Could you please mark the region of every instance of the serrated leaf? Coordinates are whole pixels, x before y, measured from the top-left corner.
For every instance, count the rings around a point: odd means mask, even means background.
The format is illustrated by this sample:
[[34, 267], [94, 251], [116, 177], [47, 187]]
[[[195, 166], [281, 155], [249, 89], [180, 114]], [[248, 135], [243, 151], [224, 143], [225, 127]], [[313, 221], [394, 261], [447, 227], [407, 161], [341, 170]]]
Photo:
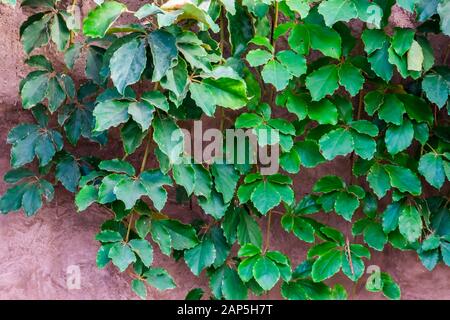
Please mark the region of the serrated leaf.
[[428, 153], [423, 155], [420, 159], [419, 163], [418, 170], [433, 187], [440, 189], [445, 182], [445, 178], [444, 163], [441, 156], [437, 154], [433, 153]]
[[292, 77], [292, 75], [284, 65], [277, 61], [273, 60], [267, 63], [264, 67], [261, 74], [265, 83], [271, 84], [275, 87], [277, 91], [281, 91], [288, 85], [289, 81]]
[[395, 154], [402, 151], [406, 149], [411, 145], [414, 134], [414, 129], [412, 123], [408, 120], [406, 118], [400, 126], [390, 125], [386, 131], [385, 137], [385, 141], [387, 149], [390, 154]]
[[350, 20], [357, 17], [357, 11], [355, 6], [352, 0], [328, 0], [320, 3], [318, 8], [318, 12], [324, 17], [325, 23], [327, 26], [331, 26], [337, 22], [340, 21], [348, 22]]
[[154, 69], [152, 79], [153, 83], [154, 82], [160, 81], [166, 74], [169, 69], [175, 65], [177, 60], [178, 50], [176, 46], [176, 38], [170, 33], [164, 30], [159, 29], [152, 32], [148, 35], [148, 40], [152, 54], [153, 60]]
[[331, 160], [338, 156], [344, 156], [353, 151], [353, 139], [351, 134], [348, 130], [339, 128], [335, 130], [331, 131], [320, 138], [319, 142], [319, 146], [321, 151], [323, 155], [327, 160]]
[[144, 39], [135, 38], [130, 41], [125, 43], [118, 48], [111, 57], [109, 65], [111, 73], [111, 78], [119, 93], [123, 95], [127, 86], [138, 82], [146, 66], [147, 61], [146, 48], [145, 50], [146, 45]]
[[332, 249], [327, 252], [319, 257], [314, 263], [312, 267], [312, 277], [313, 281], [318, 282], [325, 280], [329, 278], [338, 272], [342, 265], [342, 252], [336, 249]]
[[254, 205], [262, 214], [266, 214], [270, 210], [276, 206], [281, 202], [281, 197], [274, 185], [270, 182], [264, 181], [259, 183], [257, 187], [254, 190], [251, 196], [251, 199]]
[[186, 263], [190, 269], [195, 275], [199, 275], [203, 269], [213, 264], [216, 257], [216, 250], [212, 241], [208, 237], [196, 246], [191, 249], [187, 250], [184, 254], [184, 258]]
[[124, 4], [114, 1], [107, 1], [102, 4], [93, 10], [89, 12], [88, 16], [84, 19], [83, 24], [83, 31], [84, 35], [94, 38], [99, 38], [103, 37], [111, 26], [118, 18], [123, 12], [127, 10], [126, 6]]
[[421, 216], [415, 206], [411, 205], [403, 206], [399, 219], [399, 229], [401, 234], [411, 243], [417, 240], [421, 236], [422, 230], [422, 221]]
[[272, 289], [274, 285], [279, 281], [280, 275], [279, 269], [273, 261], [266, 257], [260, 257], [256, 262], [253, 268], [253, 275], [258, 284], [266, 291]]
[[328, 65], [322, 67], [308, 75], [306, 79], [306, 86], [310, 92], [312, 97], [313, 101], [319, 101], [327, 95], [332, 95], [339, 86], [338, 81], [338, 68], [334, 65]]
[[344, 86], [351, 96], [355, 96], [362, 88], [365, 80], [361, 73], [361, 71], [350, 63], [346, 62], [346, 63], [342, 64], [338, 70], [339, 80], [340, 85]]
[[146, 267], [148, 267], [152, 264], [153, 260], [153, 249], [149, 242], [147, 240], [143, 239], [131, 239], [128, 244], [131, 248], [141, 260]]

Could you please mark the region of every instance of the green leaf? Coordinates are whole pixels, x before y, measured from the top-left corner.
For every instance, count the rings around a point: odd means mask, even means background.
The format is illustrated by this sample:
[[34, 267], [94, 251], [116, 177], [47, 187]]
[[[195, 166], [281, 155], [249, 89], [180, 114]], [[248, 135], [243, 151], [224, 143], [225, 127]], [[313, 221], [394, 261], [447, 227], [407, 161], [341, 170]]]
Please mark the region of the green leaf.
[[415, 206], [411, 205], [406, 205], [402, 208], [399, 220], [399, 230], [402, 235], [411, 243], [417, 240], [421, 236], [422, 230], [422, 221], [421, 216]]
[[208, 238], [204, 240], [196, 246], [191, 249], [187, 250], [184, 254], [184, 258], [186, 263], [190, 269], [195, 275], [199, 275], [203, 269], [213, 264], [216, 257], [216, 250], [212, 241]]
[[206, 170], [203, 166], [199, 164], [196, 164], [192, 166], [194, 170], [195, 181], [194, 188], [194, 194], [198, 196], [202, 196], [206, 197], [206, 198], [210, 196], [212, 188], [212, 179], [210, 174], [208, 170]]
[[248, 257], [259, 256], [261, 253], [261, 249], [253, 244], [249, 243], [245, 243], [239, 250], [238, 253], [238, 257]]
[[383, 250], [385, 244], [386, 244], [388, 240], [386, 235], [383, 230], [383, 229], [380, 224], [376, 223], [369, 223], [364, 230], [364, 240], [367, 244], [370, 247], [376, 250], [381, 251]]
[[305, 57], [294, 52], [290, 50], [285, 50], [277, 53], [276, 57], [281, 64], [286, 67], [286, 68], [293, 76], [298, 77], [306, 73], [307, 69], [307, 62]]
[[445, 181], [444, 160], [443, 162], [442, 157], [437, 154], [433, 153], [428, 153], [423, 155], [420, 159], [419, 163], [418, 170], [433, 187], [440, 189]]
[[258, 284], [266, 291], [272, 289], [273, 287], [278, 281], [280, 277], [280, 271], [276, 265], [273, 261], [266, 257], [260, 257], [255, 264], [253, 268], [253, 275]]
[[129, 118], [128, 109], [130, 102], [126, 101], [112, 100], [106, 100], [108, 101], [98, 103], [95, 108], [93, 112], [95, 119], [95, 126], [94, 131], [103, 131], [121, 124], [127, 122]]
[[402, 208], [401, 204], [397, 202], [396, 202], [389, 204], [386, 209], [383, 213], [382, 220], [382, 225], [383, 231], [387, 234], [393, 231], [397, 228], [399, 218]]
[[130, 85], [138, 82], [146, 66], [147, 60], [145, 39], [133, 38], [132, 40], [121, 45], [114, 53], [111, 58], [109, 66], [111, 73], [111, 78], [120, 95], [124, 95], [126, 88]]
[[75, 198], [75, 203], [79, 212], [84, 210], [97, 200], [97, 197], [98, 189], [91, 185], [86, 185], [79, 191]]
[[386, 35], [383, 31], [384, 30], [372, 29], [365, 29], [362, 34], [361, 38], [364, 44], [364, 48], [367, 54], [369, 55], [376, 51], [378, 49], [382, 49], [385, 44], [387, 43], [388, 39]]
[[433, 114], [429, 105], [429, 104], [422, 99], [416, 96], [409, 94], [399, 96], [404, 104], [407, 113], [410, 119], [414, 119], [418, 122], [426, 122], [430, 125], [433, 121]]
[[156, 288], [157, 290], [162, 291], [175, 288], [176, 286], [175, 282], [174, 281], [167, 271], [161, 268], [150, 268], [149, 270], [144, 273], [144, 278], [145, 277], [148, 284]]
[[184, 149], [184, 137], [183, 133], [176, 123], [170, 118], [164, 118], [156, 117], [153, 121], [153, 125], [154, 131], [153, 138], [159, 147], [160, 150], [168, 157], [171, 164], [179, 164], [182, 160], [182, 153]]
[[235, 127], [238, 128], [252, 128], [260, 126], [263, 122], [263, 118], [260, 116], [256, 114], [252, 113], [243, 113], [237, 117], [235, 121]]
[[89, 37], [96, 38], [103, 38], [108, 30], [112, 25], [127, 8], [124, 4], [114, 1], [107, 1], [102, 4], [93, 10], [89, 12], [88, 16], [84, 19], [83, 24], [83, 31], [84, 35]]
[[323, 155], [327, 160], [331, 160], [338, 156], [344, 156], [353, 151], [353, 139], [351, 134], [348, 130], [339, 128], [328, 133], [322, 136], [319, 141], [319, 146], [321, 151]]
[[239, 178], [239, 175], [232, 165], [220, 164], [213, 164], [211, 168], [211, 172], [214, 178], [215, 184], [215, 189], [223, 195], [223, 199], [225, 203], [229, 203], [233, 198]]
[[445, 79], [439, 74], [427, 74], [423, 79], [422, 84], [422, 88], [425, 93], [427, 97], [431, 102], [436, 104], [441, 109], [445, 104], [447, 100], [450, 93], [449, 85]]
[[152, 200], [154, 206], [159, 212], [163, 209], [166, 203], [167, 199], [167, 192], [164, 187], [166, 185], [172, 185], [172, 182], [169, 176], [165, 175], [158, 169], [155, 169], [142, 172], [139, 179], [142, 185], [145, 189], [148, 197]]
[[342, 49], [341, 51], [342, 41], [340, 35], [333, 29], [317, 24], [297, 24], [292, 30], [288, 40], [290, 46], [294, 50], [301, 54], [308, 54], [310, 47], [323, 53], [323, 54], [332, 58], [338, 59], [341, 55]]
[[10, 183], [15, 183], [21, 181], [22, 179], [34, 176], [34, 174], [31, 170], [22, 167], [22, 168], [13, 169], [9, 171], [5, 174], [3, 178], [5, 182]]
[[391, 165], [385, 165], [384, 167], [387, 172], [389, 176], [391, 185], [397, 189], [402, 192], [408, 192], [412, 194], [417, 196], [421, 194], [421, 184], [419, 178], [409, 169], [403, 167]]
[[59, 161], [57, 165], [55, 175], [59, 182], [60, 181], [67, 190], [71, 192], [75, 192], [81, 175], [79, 166], [76, 160], [72, 156], [68, 155]]
[[403, 121], [403, 115], [405, 112], [405, 108], [403, 103], [395, 94], [389, 94], [384, 97], [384, 101], [380, 108], [378, 112], [379, 118], [386, 121], [397, 125], [401, 125]]
[[308, 75], [306, 79], [306, 86], [310, 92], [312, 97], [313, 101], [319, 101], [327, 95], [332, 95], [339, 86], [338, 81], [338, 68], [334, 65], [328, 65], [322, 67]]
[[276, 89], [278, 91], [285, 89], [289, 82], [292, 77], [292, 75], [284, 65], [277, 61], [271, 59], [264, 67], [261, 74], [265, 83], [272, 84]]
[[355, 6], [352, 0], [328, 0], [320, 3], [318, 8], [318, 12], [324, 17], [325, 23], [329, 27], [336, 23], [336, 22], [341, 21], [347, 22], [352, 19], [357, 17], [357, 11]]
[[362, 134], [364, 134], [368, 135], [372, 137], [376, 137], [378, 135], [379, 131], [377, 126], [369, 121], [365, 120], [360, 120], [356, 121], [353, 121], [349, 124], [353, 129]]
[[190, 290], [187, 295], [186, 294], [185, 300], [201, 300], [202, 296], [203, 298], [204, 293], [203, 289], [199, 288], [195, 288], [191, 290]]
[[50, 29], [52, 41], [56, 44], [57, 49], [60, 51], [64, 51], [68, 43], [70, 36], [70, 32], [63, 18], [60, 14], [56, 14], [58, 15], [55, 15], [51, 24]]
[[136, 261], [136, 257], [130, 248], [127, 244], [119, 243], [115, 243], [111, 248], [109, 252], [108, 257], [111, 258], [113, 264], [118, 268], [120, 272], [124, 272], [128, 267], [130, 264], [135, 262]]
[[146, 299], [147, 295], [147, 289], [144, 282], [141, 280], [137, 279], [133, 279], [131, 283], [132, 290], [142, 299]]
[[260, 228], [256, 221], [248, 214], [244, 211], [241, 211], [239, 222], [237, 226], [237, 236], [239, 244], [242, 245], [250, 243], [260, 248], [262, 247], [262, 233]]
[[119, 201], [120, 200], [125, 203], [125, 208], [128, 210], [132, 208], [135, 205], [136, 201], [146, 194], [146, 190], [139, 180], [135, 180], [129, 177], [124, 177], [114, 188], [114, 193]]
[[326, 193], [334, 191], [339, 190], [345, 187], [345, 185], [341, 178], [337, 176], [324, 176], [314, 184], [313, 188], [313, 192], [322, 193]]
[[387, 82], [392, 78], [393, 74], [393, 66], [389, 62], [388, 45], [385, 43], [382, 48], [378, 49], [367, 58], [370, 64], [372, 69], [376, 74], [378, 76]]
[[402, 56], [410, 49], [414, 39], [415, 31], [412, 29], [408, 29], [396, 28], [392, 40], [391, 44], [395, 52], [400, 56]]
[[[347, 256], [349, 256], [347, 252], [344, 254], [342, 254], [342, 272], [351, 280], [355, 282], [359, 279], [361, 278], [364, 273], [364, 269], [365, 269], [363, 260], [352, 252], [350, 252], [350, 260]], [[351, 265], [349, 260], [350, 261], [351, 258]]]
[[148, 132], [142, 132], [141, 129], [137, 123], [131, 120], [130, 120], [121, 128], [120, 133], [121, 138], [123, 142], [124, 150], [126, 154], [132, 154], [142, 143]]
[[390, 125], [386, 131], [385, 137], [385, 141], [387, 149], [390, 154], [395, 154], [402, 151], [406, 149], [411, 145], [414, 134], [414, 129], [412, 123], [408, 120], [406, 118], [400, 126]]
[[381, 274], [381, 278], [383, 283], [383, 287], [382, 291], [385, 296], [390, 299], [395, 300], [399, 300], [401, 296], [401, 294], [400, 287], [395, 282], [392, 278], [391, 276], [386, 273], [382, 272]]
[[312, 278], [314, 282], [319, 282], [327, 279], [331, 277], [338, 272], [342, 265], [342, 252], [336, 249], [332, 249], [327, 252], [319, 257], [314, 263], [312, 269]]
[[296, 143], [294, 148], [296, 149], [300, 157], [301, 163], [304, 167], [311, 168], [316, 166], [321, 163], [325, 162], [325, 159], [319, 151], [319, 147], [317, 143], [313, 141], [306, 140]]
[[123, 240], [123, 239], [122, 235], [118, 232], [110, 230], [102, 230], [101, 232], [97, 234], [95, 238], [97, 241], [106, 242], [118, 242]]
[[374, 140], [370, 137], [364, 134], [360, 134], [356, 132], [352, 132], [353, 144], [354, 150], [355, 148], [355, 153], [362, 158], [368, 160], [372, 159], [374, 154], [375, 154], [377, 146]]
[[256, 49], [248, 52], [246, 58], [249, 63], [250, 66], [255, 67], [262, 65], [265, 65], [269, 60], [273, 58], [273, 54], [265, 50], [260, 49]]
[[29, 79], [28, 77], [24, 80], [26, 81], [23, 85], [20, 92], [22, 101], [22, 105], [24, 109], [29, 109], [35, 106], [45, 98], [48, 86], [49, 78], [47, 73], [39, 71], [40, 72], [34, 73]]
[[178, 165], [174, 165], [172, 170], [173, 176], [174, 179], [177, 184], [183, 186], [185, 189], [188, 196], [189, 196], [193, 193], [194, 189], [195, 177], [195, 172], [191, 165], [180, 164]]
[[314, 236], [315, 231], [314, 228], [307, 220], [299, 218], [294, 218], [294, 222], [293, 226], [292, 231], [296, 237], [297, 236], [300, 239], [306, 242], [313, 243], [315, 239]]
[[247, 288], [241, 280], [236, 270], [225, 266], [223, 281], [222, 279], [222, 292], [225, 299], [234, 300], [240, 300], [247, 299]]
[[135, 170], [133, 166], [129, 163], [123, 160], [115, 159], [111, 159], [113, 160], [104, 160], [99, 163], [99, 169], [118, 173], [124, 173], [128, 175], [133, 176], [135, 175]]
[[129, 241], [129, 245], [131, 248], [141, 260], [146, 267], [148, 267], [152, 264], [153, 260], [153, 249], [149, 242], [147, 240], [143, 239], [133, 239]]
[[348, 92], [349, 92], [351, 96], [355, 96], [362, 88], [365, 80], [361, 73], [361, 71], [350, 63], [346, 62], [340, 66], [338, 71], [339, 79], [339, 84], [345, 87]]
[[442, 258], [444, 262], [447, 266], [450, 266], [450, 243], [443, 241], [441, 241], [440, 249], [441, 249]]
[[374, 192], [378, 197], [380, 199], [385, 196], [388, 190], [391, 188], [389, 175], [382, 165], [375, 163], [371, 167], [367, 176], [367, 180], [370, 186]]
[[152, 32], [148, 35], [148, 40], [152, 54], [153, 60], [154, 69], [152, 79], [153, 83], [154, 82], [160, 81], [166, 74], [168, 70], [176, 64], [177, 60], [178, 50], [176, 46], [176, 38], [170, 33], [163, 30], [159, 29]]
[[353, 194], [343, 191], [338, 194], [335, 204], [335, 209], [336, 213], [342, 216], [345, 220], [350, 221], [352, 220], [352, 217], [357, 208], [359, 207], [360, 203], [357, 197]]
[[142, 94], [142, 100], [145, 101], [151, 105], [164, 111], [168, 112], [169, 110], [169, 103], [165, 95], [159, 91], [150, 91]]
[[22, 199], [22, 206], [24, 211], [27, 217], [28, 216], [29, 217], [35, 214], [42, 206], [42, 197], [41, 199], [42, 192], [41, 188], [35, 183], [30, 183], [32, 184], [27, 184], [24, 191]]
[[255, 207], [263, 214], [265, 214], [280, 203], [281, 197], [274, 185], [271, 182], [263, 181], [258, 184], [258, 185], [254, 190], [251, 196], [251, 199]]
[[241, 80], [226, 77], [222, 77], [217, 79], [207, 78], [198, 83], [191, 83], [190, 88], [191, 96], [197, 104], [208, 116], [212, 116], [214, 114], [216, 106], [220, 106], [232, 109], [238, 109], [242, 107], [247, 103], [246, 86], [245, 82]]
[[322, 99], [322, 100], [313, 102], [309, 104], [308, 111], [308, 115], [312, 120], [316, 120], [320, 124], [330, 124], [334, 125], [337, 124], [338, 116], [338, 111], [335, 104], [333, 104], [330, 100], [326, 99]]
[[51, 18], [51, 14], [37, 14], [30, 17], [24, 24], [21, 28], [21, 32], [20, 34], [23, 47], [26, 54], [30, 54], [34, 49], [41, 47], [47, 44], [49, 40], [48, 23]]

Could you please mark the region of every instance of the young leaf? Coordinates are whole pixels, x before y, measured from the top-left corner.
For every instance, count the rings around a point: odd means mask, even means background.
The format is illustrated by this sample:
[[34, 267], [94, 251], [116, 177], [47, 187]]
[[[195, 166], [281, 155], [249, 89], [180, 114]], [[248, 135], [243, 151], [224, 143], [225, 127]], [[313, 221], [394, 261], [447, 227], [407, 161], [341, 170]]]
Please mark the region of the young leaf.
[[306, 79], [306, 86], [310, 92], [312, 97], [313, 101], [319, 101], [327, 95], [333, 94], [335, 90], [339, 87], [338, 80], [338, 68], [334, 65], [329, 65], [322, 67], [308, 75]]
[[88, 16], [84, 19], [83, 24], [83, 31], [84, 35], [89, 37], [96, 38], [101, 38], [105, 35], [107, 31], [123, 12], [127, 10], [126, 6], [124, 4], [114, 1], [107, 1], [102, 4], [93, 10], [89, 12]]

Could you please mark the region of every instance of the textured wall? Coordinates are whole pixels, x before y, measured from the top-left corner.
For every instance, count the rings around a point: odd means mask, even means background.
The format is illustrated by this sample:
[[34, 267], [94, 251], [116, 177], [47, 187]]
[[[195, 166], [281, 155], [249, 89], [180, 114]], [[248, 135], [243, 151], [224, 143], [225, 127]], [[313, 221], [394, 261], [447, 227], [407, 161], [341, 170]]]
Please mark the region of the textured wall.
[[[56, 199], [32, 218], [25, 218], [21, 212], [0, 217], [0, 299], [136, 299], [129, 287], [129, 275], [120, 274], [111, 266], [99, 271], [95, 264], [95, 257], [98, 244], [93, 238], [101, 223], [106, 218], [105, 214], [99, 207], [93, 206], [81, 214], [76, 213], [71, 195], [58, 186], [56, 190]], [[22, 63], [23, 55], [18, 36], [18, 28], [26, 16], [18, 9], [0, 6], [0, 176], [9, 169], [9, 146], [5, 144], [7, 132], [19, 123], [30, 119], [29, 114], [21, 110], [17, 89], [20, 78], [29, 71]], [[372, 262], [390, 273], [401, 286], [403, 299], [450, 299], [450, 268], [439, 266], [432, 272], [428, 272], [420, 263], [415, 253], [403, 253], [387, 247], [383, 253], [374, 252]], [[182, 299], [189, 290], [198, 286], [207, 289], [207, 278], [203, 275], [197, 280], [182, 261], [177, 263], [157, 251], [154, 264], [166, 267], [176, 281], [179, 288], [161, 293], [153, 289], [149, 294], [150, 299]], [[296, 178], [296, 191], [298, 196], [309, 191], [314, 181], [326, 174], [349, 172], [347, 159], [340, 159], [331, 164], [324, 165], [312, 170], [303, 170]], [[304, 259], [306, 246], [296, 238], [280, 230], [278, 215], [275, 219], [271, 242], [273, 247], [285, 252], [292, 258], [294, 266]], [[166, 208], [165, 212], [186, 222], [201, 215], [199, 208], [195, 205], [192, 211], [187, 207], [177, 207], [169, 204]], [[66, 284], [67, 268], [72, 265], [80, 266], [81, 273], [81, 290], [68, 290]], [[350, 291], [350, 297], [357, 299], [373, 299], [382, 297], [377, 294], [367, 293], [364, 288], [365, 276], [357, 286]], [[448, 37], [444, 42], [435, 40], [438, 55], [443, 55], [448, 42]], [[334, 224], [344, 231], [350, 232], [349, 226], [330, 219], [330, 223]], [[396, 19], [398, 24], [409, 25], [410, 21], [399, 13]], [[88, 154], [97, 149], [91, 145], [85, 145], [82, 154]], [[342, 280], [347, 288], [352, 288], [351, 282], [342, 277], [336, 280]], [[262, 298], [280, 298], [276, 289], [271, 294]], [[121, 148], [112, 145], [109, 150], [101, 150], [105, 154]], [[0, 194], [6, 190], [7, 185], [1, 180], [0, 185]], [[129, 7], [134, 8], [144, 1], [133, 1]]]

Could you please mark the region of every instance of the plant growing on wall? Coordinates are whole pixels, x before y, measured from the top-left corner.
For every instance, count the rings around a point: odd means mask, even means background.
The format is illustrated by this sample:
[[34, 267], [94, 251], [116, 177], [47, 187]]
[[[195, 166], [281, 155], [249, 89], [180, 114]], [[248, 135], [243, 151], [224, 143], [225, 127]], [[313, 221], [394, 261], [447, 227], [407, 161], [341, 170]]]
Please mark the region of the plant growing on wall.
[[[92, 205], [101, 206], [109, 216], [95, 237], [100, 242], [96, 259], [99, 269], [110, 263], [129, 275], [133, 292], [145, 299], [148, 285], [164, 291], [177, 287], [171, 275], [152, 258], [156, 246], [163, 254], [185, 262], [194, 275], [207, 274], [213, 299], [240, 299], [277, 289], [285, 299], [346, 299], [348, 291], [341, 285], [329, 286], [323, 282], [340, 272], [356, 283], [362, 279], [372, 251], [383, 251], [387, 246], [416, 252], [424, 266], [431, 271], [440, 262], [450, 267], [450, 220], [448, 190], [450, 151], [448, 124], [450, 77], [447, 46], [444, 58], [435, 55], [429, 41], [430, 34], [450, 35], [450, 1], [404, 0], [245, 0], [175, 1], [147, 3], [134, 12], [118, 1], [105, 1], [92, 8], [82, 22], [77, 15], [77, 0], [68, 5], [54, 0], [24, 0], [20, 5], [32, 13], [18, 31], [27, 57], [25, 61], [33, 70], [19, 83], [22, 106], [33, 114], [35, 122], [20, 124], [9, 132], [7, 143], [11, 145], [11, 169], [3, 178], [12, 185], [0, 199], [0, 213], [7, 214], [21, 209], [30, 217], [54, 197], [54, 186], [60, 184], [72, 194], [80, 215]], [[189, 162], [183, 148], [184, 136], [180, 125], [207, 117], [220, 119], [220, 130], [250, 128], [256, 133], [258, 144], [265, 145], [260, 132], [276, 130], [278, 138], [265, 144], [280, 146], [279, 173], [262, 174], [260, 163], [226, 164], [216, 159], [207, 163]], [[333, 172], [320, 178], [303, 198], [294, 193], [295, 177], [303, 168], [313, 168], [340, 157], [348, 158], [350, 174]], [[285, 253], [275, 250], [270, 242], [274, 214], [281, 215], [281, 228], [298, 238], [298, 246], [309, 246], [306, 259], [296, 267]], [[196, 201], [205, 215], [187, 225], [172, 217], [176, 205], [167, 210], [168, 193], [177, 194], [177, 202]], [[380, 291], [389, 299], [400, 299], [400, 287], [386, 272], [375, 272], [365, 284], [368, 291]], [[387, 22], [394, 4], [414, 15], [417, 28], [393, 28]], [[88, 142], [102, 146], [119, 142], [124, 146], [118, 154], [80, 156], [78, 150]], [[351, 227], [351, 235], [327, 225], [324, 215], [336, 215]], [[74, 82], [73, 78], [75, 65], [85, 65], [85, 78]], [[52, 51], [64, 53], [64, 66], [55, 56]], [[158, 167], [148, 167], [149, 157], [157, 158]], [[187, 297], [200, 298], [202, 290], [193, 290]], [[126, 160], [140, 156], [140, 165]], [[123, 17], [132, 23], [122, 25]]]

